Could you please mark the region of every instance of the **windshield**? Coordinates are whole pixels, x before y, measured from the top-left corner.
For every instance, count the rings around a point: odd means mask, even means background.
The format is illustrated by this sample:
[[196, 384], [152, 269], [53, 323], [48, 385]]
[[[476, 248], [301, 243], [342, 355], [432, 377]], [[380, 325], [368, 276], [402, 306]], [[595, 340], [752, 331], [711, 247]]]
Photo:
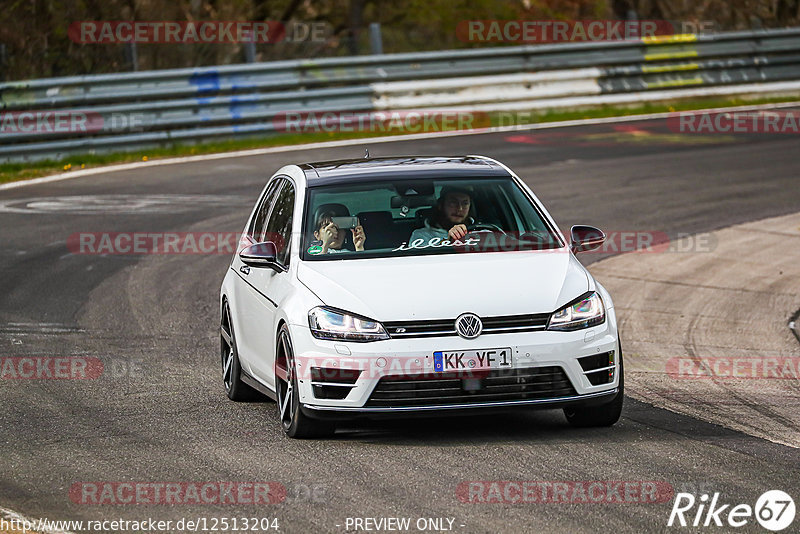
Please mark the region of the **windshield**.
[[310, 188], [305, 209], [302, 252], [304, 260], [340, 259], [476, 252], [492, 252], [553, 249], [563, 246], [558, 237], [523, 190], [510, 177], [462, 180], [417, 180], [330, 185]]

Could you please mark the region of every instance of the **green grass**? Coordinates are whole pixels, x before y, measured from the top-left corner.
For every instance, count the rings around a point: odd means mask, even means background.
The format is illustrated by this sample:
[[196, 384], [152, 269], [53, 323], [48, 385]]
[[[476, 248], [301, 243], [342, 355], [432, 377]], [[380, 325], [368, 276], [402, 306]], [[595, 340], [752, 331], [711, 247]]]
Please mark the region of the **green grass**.
[[[324, 132], [284, 134], [231, 140], [223, 140], [200, 144], [186, 145], [180, 144], [164, 148], [97, 155], [73, 155], [58, 161], [44, 161], [29, 163], [14, 163], [0, 164], [0, 183], [29, 179], [84, 168], [94, 168], [115, 164], [174, 157], [216, 153], [269, 147], [284, 146], [327, 141], [401, 135], [408, 132], [395, 129], [388, 132], [373, 131], [353, 132]], [[582, 110], [518, 111], [511, 114], [513, 120], [508, 120], [509, 113], [491, 113], [478, 126], [491, 126], [565, 121], [578, 119], [599, 118], [722, 107], [776, 103], [797, 100], [800, 95], [773, 98], [745, 99], [737, 97], [725, 98], [708, 98], [651, 103], [629, 106], [605, 106]]]

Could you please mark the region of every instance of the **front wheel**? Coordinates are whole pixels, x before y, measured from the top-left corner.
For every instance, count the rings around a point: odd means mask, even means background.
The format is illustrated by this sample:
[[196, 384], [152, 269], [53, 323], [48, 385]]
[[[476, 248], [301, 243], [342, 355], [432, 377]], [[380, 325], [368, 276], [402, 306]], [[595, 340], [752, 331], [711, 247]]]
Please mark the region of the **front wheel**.
[[293, 351], [287, 325], [283, 325], [278, 333], [275, 366], [276, 388], [278, 412], [282, 427], [287, 436], [294, 438], [316, 438], [329, 436], [333, 434], [336, 426], [330, 422], [314, 420], [305, 415], [300, 408], [296, 371]]
[[619, 349], [619, 383], [618, 392], [615, 398], [609, 403], [597, 406], [564, 408], [564, 413], [569, 424], [575, 427], [606, 427], [614, 425], [620, 418], [623, 406], [624, 398], [624, 371], [621, 347], [618, 343]]

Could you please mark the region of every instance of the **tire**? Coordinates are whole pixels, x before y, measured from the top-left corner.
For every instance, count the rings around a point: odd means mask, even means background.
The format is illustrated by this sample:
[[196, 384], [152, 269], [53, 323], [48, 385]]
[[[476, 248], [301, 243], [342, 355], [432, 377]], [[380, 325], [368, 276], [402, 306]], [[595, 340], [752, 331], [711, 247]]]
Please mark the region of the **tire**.
[[624, 401], [624, 369], [621, 346], [618, 341], [619, 353], [619, 382], [618, 393], [612, 401], [598, 406], [576, 407], [564, 408], [564, 415], [571, 426], [580, 428], [593, 427], [609, 427], [614, 425], [620, 418]]
[[235, 331], [227, 299], [223, 304], [221, 315], [220, 337], [221, 341], [221, 359], [223, 384], [227, 395], [230, 400], [240, 402], [260, 400], [263, 396], [241, 380], [241, 366], [236, 345]]
[[275, 365], [276, 391], [277, 395], [278, 417], [284, 431], [288, 437], [300, 439], [328, 437], [335, 433], [335, 424], [331, 422], [315, 420], [305, 415], [300, 408], [299, 396], [297, 385], [297, 376], [293, 350], [288, 328], [284, 323], [279, 331], [277, 339]]

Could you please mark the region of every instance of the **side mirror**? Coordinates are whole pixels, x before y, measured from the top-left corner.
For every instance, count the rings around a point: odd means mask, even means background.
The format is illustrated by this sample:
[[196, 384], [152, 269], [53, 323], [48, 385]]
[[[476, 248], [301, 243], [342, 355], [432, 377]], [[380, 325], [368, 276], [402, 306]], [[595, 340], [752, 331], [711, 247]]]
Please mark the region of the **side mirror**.
[[600, 229], [591, 226], [583, 225], [576, 225], [571, 227], [571, 242], [570, 246], [573, 253], [585, 252], [596, 249], [604, 243], [606, 236]]
[[272, 242], [262, 242], [246, 247], [239, 252], [239, 257], [243, 263], [251, 267], [268, 267], [279, 272], [286, 271], [285, 267], [278, 263], [276, 258], [277, 254], [276, 245]]

